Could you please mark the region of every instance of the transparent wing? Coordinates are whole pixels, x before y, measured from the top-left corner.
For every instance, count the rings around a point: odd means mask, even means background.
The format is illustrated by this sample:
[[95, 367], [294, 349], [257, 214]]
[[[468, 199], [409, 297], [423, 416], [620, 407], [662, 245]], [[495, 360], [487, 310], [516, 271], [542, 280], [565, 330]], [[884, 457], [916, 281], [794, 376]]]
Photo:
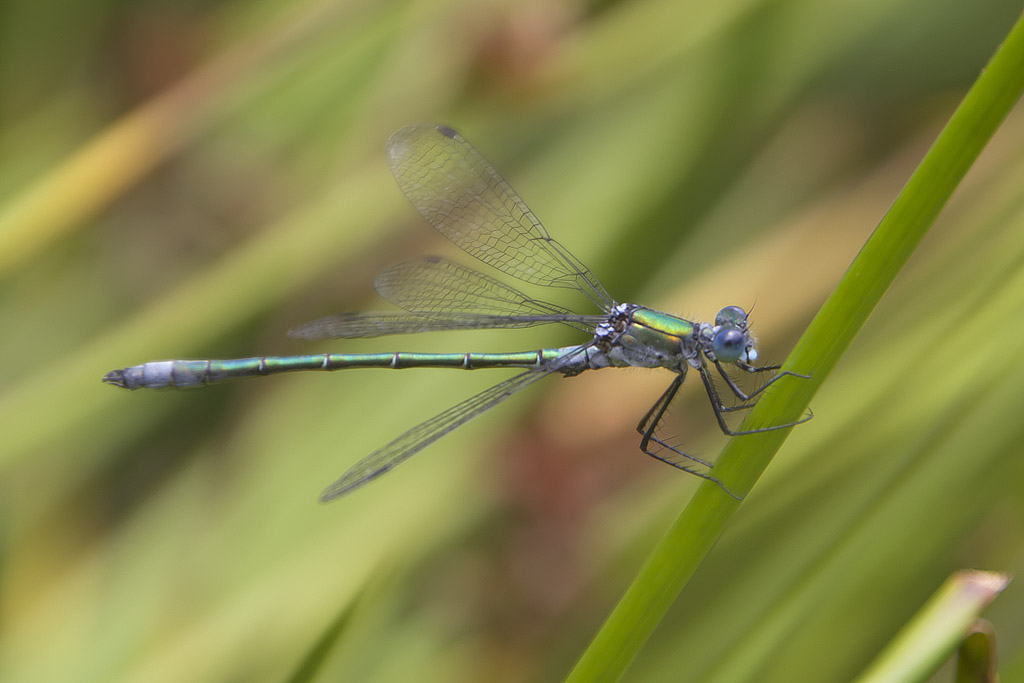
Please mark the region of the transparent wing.
[[519, 328], [550, 323], [562, 323], [589, 333], [605, 316], [587, 316], [576, 314], [560, 306], [535, 299], [489, 276], [438, 257], [428, 257], [391, 267], [381, 272], [374, 283], [380, 296], [413, 314], [385, 313], [345, 314], [322, 318], [300, 326], [289, 333], [291, 337], [311, 339], [369, 337], [393, 334], [407, 334], [440, 330], [499, 328]]
[[547, 375], [544, 371], [529, 370], [502, 382], [462, 402], [409, 430], [385, 446], [372, 453], [357, 463], [321, 494], [321, 501], [326, 502], [345, 494], [384, 474], [446, 434], [478, 415], [500, 403], [517, 392]]
[[311, 340], [337, 338], [366, 338], [399, 334], [413, 334], [436, 331], [481, 329], [520, 328], [552, 323], [563, 323], [588, 332], [597, 324], [604, 320], [604, 316], [585, 316], [573, 314], [529, 315], [518, 316], [498, 315], [449, 314], [428, 317], [412, 314], [372, 313], [345, 313], [321, 318], [299, 326], [288, 332], [290, 338]]
[[364, 313], [345, 313], [324, 317], [301, 325], [289, 331], [290, 338], [311, 340], [339, 338], [366, 338], [399, 334], [414, 334], [433, 331], [511, 327], [516, 326], [509, 323], [507, 319], [482, 316], [451, 316], [440, 318], [432, 318], [406, 313], [368, 312]]
[[389, 164], [399, 186], [418, 211], [439, 231], [463, 250], [491, 266], [524, 281], [539, 285], [574, 289], [582, 292], [599, 307], [608, 308], [615, 303], [591, 271], [558, 242], [551, 237], [536, 216], [494, 168], [458, 133], [444, 126], [422, 124], [401, 129], [389, 139], [387, 146]]
[[514, 394], [542, 378], [559, 370], [593, 344], [588, 343], [569, 352], [557, 360], [537, 369], [527, 370], [481, 392], [416, 426], [358, 462], [321, 494], [320, 501], [327, 502], [347, 493], [384, 474], [448, 433], [480, 414], [499, 404]]
[[497, 322], [505, 320], [503, 324], [490, 325], [497, 327], [521, 327], [552, 322], [561, 322], [586, 332], [592, 332], [594, 326], [603, 321], [606, 316], [584, 316], [552, 303], [532, 298], [520, 291], [496, 279], [472, 269], [439, 257], [427, 257], [387, 268], [375, 279], [375, 288], [383, 298], [415, 314], [432, 318], [451, 314], [488, 317]]

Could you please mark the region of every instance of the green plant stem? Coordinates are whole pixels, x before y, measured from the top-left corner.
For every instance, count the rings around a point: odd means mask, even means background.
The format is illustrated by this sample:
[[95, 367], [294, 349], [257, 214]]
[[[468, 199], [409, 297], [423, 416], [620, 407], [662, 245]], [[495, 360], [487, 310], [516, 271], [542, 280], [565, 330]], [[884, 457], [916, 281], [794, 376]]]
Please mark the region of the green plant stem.
[[[889, 644], [867, 670], [856, 679], [855, 683], [895, 683], [927, 680], [971, 633], [971, 628], [984, 610], [1010, 583], [1009, 575], [980, 571], [962, 571], [951, 576], [919, 612]], [[987, 636], [981, 649], [987, 655], [991, 655], [992, 638]], [[981, 669], [986, 672], [991, 664], [986, 655]]]
[[[790, 379], [778, 382], [768, 390], [744, 423], [744, 428], [795, 421], [807, 410], [810, 400], [908, 260], [946, 202], [1024, 90], [1024, 19], [1020, 19], [982, 72], [891, 207], [795, 347], [784, 368], [811, 375], [809, 380]], [[725, 529], [740, 504], [709, 481], [704, 483], [655, 549], [570, 674], [569, 681], [618, 680], [646, 642], [697, 567]], [[716, 472], [730, 489], [743, 495], [752, 488], [788, 434], [788, 429], [730, 439], [716, 465]]]

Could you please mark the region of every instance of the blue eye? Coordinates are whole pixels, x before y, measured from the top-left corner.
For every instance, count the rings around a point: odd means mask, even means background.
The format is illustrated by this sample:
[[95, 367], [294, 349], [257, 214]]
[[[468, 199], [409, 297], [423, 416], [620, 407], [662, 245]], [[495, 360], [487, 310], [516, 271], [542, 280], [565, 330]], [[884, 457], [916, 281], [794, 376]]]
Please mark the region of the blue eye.
[[727, 306], [720, 310], [716, 316], [715, 323], [716, 326], [733, 326], [739, 328], [745, 328], [747, 319], [747, 314], [741, 307], [734, 306]]
[[712, 343], [712, 349], [717, 359], [721, 362], [731, 363], [737, 361], [744, 354], [747, 339], [745, 334], [738, 329], [733, 327], [721, 329], [715, 336]]

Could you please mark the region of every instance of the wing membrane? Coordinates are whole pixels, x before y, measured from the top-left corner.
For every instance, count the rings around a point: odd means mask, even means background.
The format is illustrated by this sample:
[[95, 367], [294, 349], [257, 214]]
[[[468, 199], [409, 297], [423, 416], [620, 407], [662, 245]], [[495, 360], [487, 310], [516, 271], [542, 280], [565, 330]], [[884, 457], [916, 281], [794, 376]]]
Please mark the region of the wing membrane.
[[454, 312], [487, 315], [529, 315], [573, 314], [569, 309], [532, 298], [500, 281], [474, 270], [438, 257], [427, 257], [387, 268], [378, 275], [374, 284], [377, 291], [383, 298], [413, 313], [428, 316], [440, 313]]
[[552, 238], [536, 216], [494, 168], [460, 135], [447, 127], [422, 124], [401, 129], [389, 139], [387, 147], [389, 164], [399, 186], [420, 213], [439, 231], [463, 250], [491, 266], [523, 281], [541, 285], [574, 289], [582, 292], [599, 307], [606, 308], [614, 303], [594, 274], [562, 245]]
[[605, 317], [576, 314], [563, 307], [535, 299], [485, 274], [437, 257], [428, 257], [390, 267], [379, 274], [375, 282], [376, 289], [383, 298], [405, 309], [409, 313], [349, 313], [326, 317], [305, 324], [288, 333], [294, 338], [312, 339], [372, 337], [394, 334], [407, 334], [443, 330], [502, 328], [520, 328], [549, 323], [562, 323], [589, 333]]
[[604, 320], [604, 316], [586, 316], [574, 314], [526, 315], [519, 316], [505, 315], [462, 315], [452, 314], [427, 317], [413, 314], [371, 313], [344, 313], [318, 319], [302, 325], [289, 331], [290, 338], [311, 340], [335, 338], [367, 338], [391, 335], [454, 330], [523, 328], [543, 324], [562, 323], [581, 330], [589, 331], [597, 324]]
[[546, 376], [556, 372], [589, 347], [590, 342], [569, 352], [564, 356], [543, 367], [522, 372], [479, 393], [407, 431], [388, 444], [360, 460], [321, 494], [321, 501], [326, 502], [345, 494], [384, 474], [448, 433], [480, 414], [499, 404], [514, 394]]

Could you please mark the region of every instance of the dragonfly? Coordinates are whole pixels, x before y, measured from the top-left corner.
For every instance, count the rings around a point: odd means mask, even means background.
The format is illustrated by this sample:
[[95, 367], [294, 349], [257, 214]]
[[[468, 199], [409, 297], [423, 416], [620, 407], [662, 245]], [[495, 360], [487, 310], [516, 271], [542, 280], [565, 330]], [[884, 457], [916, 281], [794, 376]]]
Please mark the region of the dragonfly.
[[[780, 371], [749, 393], [743, 391], [726, 369], [753, 374], [780, 370], [780, 365], [754, 365], [758, 355], [745, 310], [732, 304], [719, 310], [713, 323], [692, 321], [640, 305], [615, 301], [588, 267], [549, 234], [535, 214], [484, 157], [456, 131], [443, 125], [421, 124], [400, 129], [387, 142], [387, 160], [398, 185], [419, 213], [447, 239], [486, 265], [528, 284], [578, 291], [602, 312], [598, 314], [578, 314], [567, 308], [535, 298], [484, 273], [434, 255], [386, 268], [373, 282], [378, 295], [401, 308], [402, 312], [345, 313], [315, 320], [288, 332], [291, 337], [307, 340], [372, 337], [446, 330], [511, 329], [558, 323], [582, 332], [590, 338], [575, 345], [507, 353], [429, 353], [401, 352], [267, 356], [225, 360], [163, 360], [112, 370], [101, 381], [131, 390], [201, 386], [238, 378], [304, 370], [331, 371], [352, 368], [518, 368], [522, 371], [419, 424], [356, 463], [320, 495], [324, 502], [340, 497], [385, 474], [443, 436], [549, 375], [575, 376], [585, 371], [613, 367], [665, 368], [676, 376], [639, 422], [640, 451], [660, 461], [714, 483], [738, 499], [712, 472], [712, 464], [679, 448], [662, 436], [659, 427], [690, 370], [699, 374], [721, 431], [730, 437], [788, 428], [810, 419], [747, 430], [732, 430], [726, 422], [727, 413], [752, 407], [763, 390], [784, 377], [808, 378], [792, 371]], [[716, 373], [734, 398], [727, 405], [715, 382]]]

